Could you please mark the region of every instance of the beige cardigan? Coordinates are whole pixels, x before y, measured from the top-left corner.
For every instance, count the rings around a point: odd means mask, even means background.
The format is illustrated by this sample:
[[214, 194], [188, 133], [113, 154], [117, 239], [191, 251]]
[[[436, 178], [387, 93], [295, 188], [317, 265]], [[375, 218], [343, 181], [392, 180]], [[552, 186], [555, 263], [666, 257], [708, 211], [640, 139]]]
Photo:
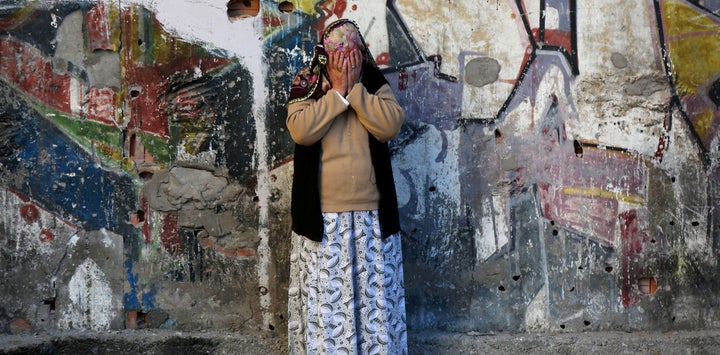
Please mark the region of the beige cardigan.
[[323, 212], [337, 212], [373, 210], [378, 208], [379, 194], [370, 155], [368, 132], [381, 142], [385, 142], [398, 135], [406, 114], [397, 102], [389, 85], [385, 84], [374, 94], [370, 94], [362, 84], [355, 84], [346, 97], [349, 107], [336, 91], [330, 90], [318, 100], [309, 99], [289, 105], [286, 123], [292, 138], [296, 143], [309, 146], [321, 140], [320, 191], [321, 208]]

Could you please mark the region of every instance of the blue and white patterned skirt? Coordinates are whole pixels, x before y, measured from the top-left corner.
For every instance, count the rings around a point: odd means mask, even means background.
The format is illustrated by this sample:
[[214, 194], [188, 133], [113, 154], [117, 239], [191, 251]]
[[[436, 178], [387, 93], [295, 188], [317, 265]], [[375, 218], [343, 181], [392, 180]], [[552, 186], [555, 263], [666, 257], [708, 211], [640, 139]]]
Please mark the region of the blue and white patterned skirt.
[[382, 239], [377, 210], [336, 213], [324, 213], [325, 233], [322, 242], [316, 242], [293, 233], [289, 294], [289, 345], [291, 354], [407, 354], [407, 341], [402, 254], [399, 233]]

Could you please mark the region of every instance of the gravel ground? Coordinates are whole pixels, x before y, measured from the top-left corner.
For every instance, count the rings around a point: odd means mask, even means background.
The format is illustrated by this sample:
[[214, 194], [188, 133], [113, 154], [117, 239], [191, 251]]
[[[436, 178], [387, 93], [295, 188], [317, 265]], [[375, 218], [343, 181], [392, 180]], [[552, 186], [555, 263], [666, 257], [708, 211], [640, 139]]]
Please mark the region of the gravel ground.
[[[488, 334], [432, 332], [410, 333], [409, 346], [410, 354], [628, 354], [720, 354], [720, 330], [700, 330], [694, 331], [646, 332], [605, 332], [514, 334]], [[270, 355], [287, 353], [286, 338], [267, 333], [241, 334], [206, 332], [184, 332], [147, 330], [135, 331], [127, 330], [110, 332], [64, 332], [37, 334], [0, 335], [0, 354], [173, 354], [255, 354]]]

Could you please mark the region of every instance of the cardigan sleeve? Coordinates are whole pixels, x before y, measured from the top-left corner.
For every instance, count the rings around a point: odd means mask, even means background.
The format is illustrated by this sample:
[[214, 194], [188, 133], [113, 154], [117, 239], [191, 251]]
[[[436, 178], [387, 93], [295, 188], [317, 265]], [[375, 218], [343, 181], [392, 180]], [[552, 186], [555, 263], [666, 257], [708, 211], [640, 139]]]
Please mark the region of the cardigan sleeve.
[[292, 103], [288, 105], [288, 114], [286, 122], [290, 135], [295, 142], [301, 145], [309, 146], [321, 140], [328, 131], [336, 117], [347, 111], [348, 107], [339, 95], [328, 92], [329, 93], [317, 99], [308, 99], [303, 101]]
[[347, 97], [351, 107], [356, 113], [359, 120], [369, 133], [381, 142], [385, 142], [396, 136], [400, 130], [405, 118], [405, 112], [396, 100], [391, 88], [388, 84], [384, 84], [373, 94], [369, 93], [363, 85], [354, 85]]

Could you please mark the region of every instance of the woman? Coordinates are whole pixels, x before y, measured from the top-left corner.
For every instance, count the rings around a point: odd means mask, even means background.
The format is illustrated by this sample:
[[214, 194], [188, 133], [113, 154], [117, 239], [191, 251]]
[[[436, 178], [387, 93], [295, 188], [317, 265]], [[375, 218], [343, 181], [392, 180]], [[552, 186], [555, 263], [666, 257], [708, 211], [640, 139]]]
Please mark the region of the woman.
[[377, 67], [355, 23], [343, 18], [327, 26], [318, 45], [310, 67], [301, 71], [294, 80], [288, 106], [287, 128], [296, 144], [292, 193], [292, 215], [293, 233], [289, 295], [289, 342], [291, 353], [308, 354], [362, 353], [407, 354], [404, 292], [398, 209], [387, 141], [398, 134], [405, 116], [385, 78]]

